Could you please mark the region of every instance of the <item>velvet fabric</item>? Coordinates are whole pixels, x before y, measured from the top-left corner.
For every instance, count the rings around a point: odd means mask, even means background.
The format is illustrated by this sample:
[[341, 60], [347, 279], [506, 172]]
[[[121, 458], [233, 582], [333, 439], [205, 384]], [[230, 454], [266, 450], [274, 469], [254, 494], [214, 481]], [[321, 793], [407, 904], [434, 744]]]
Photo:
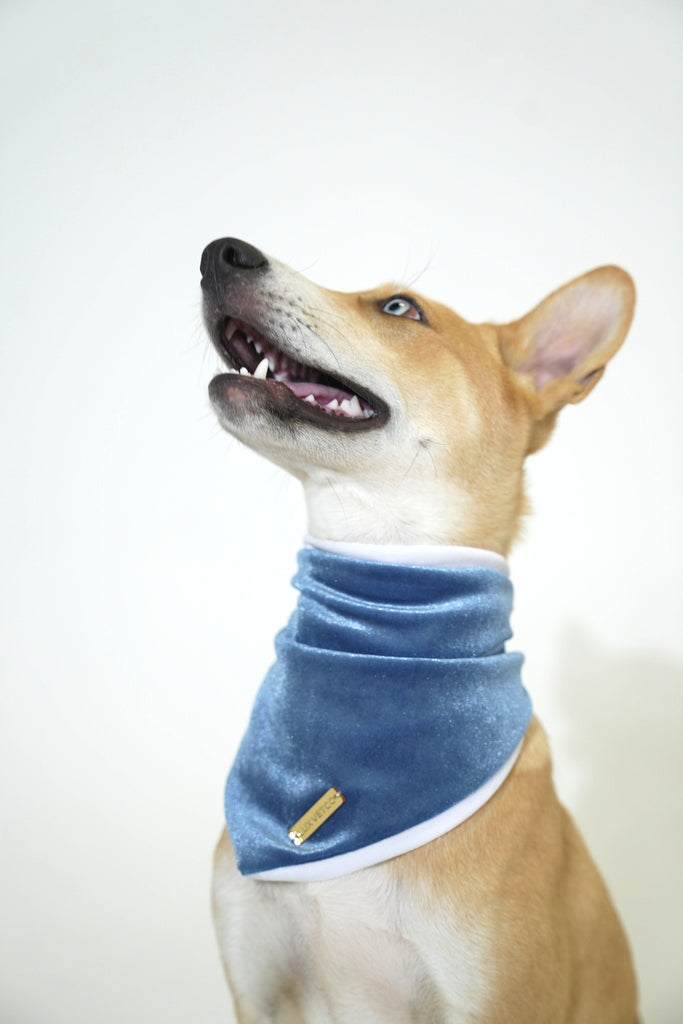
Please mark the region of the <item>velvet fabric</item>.
[[[250, 723], [228, 778], [225, 794], [226, 820], [240, 871], [247, 875], [336, 856], [368, 846], [436, 816], [473, 793], [501, 768], [521, 741], [531, 717], [531, 703], [520, 677], [522, 654], [506, 652], [513, 585], [504, 574], [488, 568], [432, 568], [367, 561], [307, 548], [298, 555], [299, 570], [292, 583], [301, 591], [296, 609], [276, 640], [276, 662], [268, 672], [255, 701]], [[288, 830], [330, 787], [338, 787], [347, 801], [299, 847], [292, 844]]]

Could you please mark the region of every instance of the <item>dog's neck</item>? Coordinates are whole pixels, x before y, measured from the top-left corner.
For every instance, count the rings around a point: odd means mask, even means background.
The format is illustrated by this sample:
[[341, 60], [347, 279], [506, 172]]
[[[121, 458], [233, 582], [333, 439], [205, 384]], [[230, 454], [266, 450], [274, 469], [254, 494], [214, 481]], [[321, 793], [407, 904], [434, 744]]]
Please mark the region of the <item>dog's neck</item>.
[[362, 477], [318, 471], [302, 477], [307, 511], [308, 534], [336, 542], [369, 543], [377, 545], [463, 546], [495, 552], [504, 556], [509, 550], [516, 532], [521, 504], [518, 498], [485, 502], [486, 515], [482, 515], [479, 504], [453, 481], [441, 479], [411, 479], [411, 485], [377, 474], [368, 482]]

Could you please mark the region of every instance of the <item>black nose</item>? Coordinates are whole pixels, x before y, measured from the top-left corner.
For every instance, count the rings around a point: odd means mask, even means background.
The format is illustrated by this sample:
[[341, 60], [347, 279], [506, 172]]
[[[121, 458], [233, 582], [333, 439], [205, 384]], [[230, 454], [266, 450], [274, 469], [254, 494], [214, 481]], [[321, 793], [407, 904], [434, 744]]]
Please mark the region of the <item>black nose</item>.
[[200, 270], [203, 278], [209, 277], [215, 280], [223, 281], [241, 271], [245, 272], [265, 269], [269, 265], [266, 256], [255, 247], [243, 241], [233, 238], [222, 238], [212, 242], [203, 251], [200, 264]]

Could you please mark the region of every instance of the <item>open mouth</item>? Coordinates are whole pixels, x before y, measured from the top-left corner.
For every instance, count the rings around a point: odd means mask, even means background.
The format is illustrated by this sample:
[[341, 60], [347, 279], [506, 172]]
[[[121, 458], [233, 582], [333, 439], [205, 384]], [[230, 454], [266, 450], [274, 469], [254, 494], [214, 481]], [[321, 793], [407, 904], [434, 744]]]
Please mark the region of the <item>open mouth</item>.
[[348, 428], [378, 426], [388, 418], [388, 410], [385, 403], [365, 389], [349, 382], [332, 376], [324, 371], [297, 361], [285, 354], [250, 325], [233, 317], [227, 317], [217, 326], [217, 346], [227, 365], [228, 374], [237, 375], [243, 380], [263, 387], [269, 391], [271, 399], [283, 398], [290, 413], [294, 411], [292, 396], [296, 401], [296, 413], [321, 425]]

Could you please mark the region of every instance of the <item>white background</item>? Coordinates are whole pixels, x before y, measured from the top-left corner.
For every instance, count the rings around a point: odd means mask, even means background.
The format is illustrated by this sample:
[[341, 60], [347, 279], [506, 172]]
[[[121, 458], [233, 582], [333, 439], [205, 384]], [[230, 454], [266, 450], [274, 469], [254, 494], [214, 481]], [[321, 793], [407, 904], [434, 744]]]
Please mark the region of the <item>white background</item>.
[[681, 443], [681, 5], [673, 0], [437, 2], [298, 2], [91, 3], [5, 0], [0, 9], [3, 124], [2, 329], [2, 734], [0, 1018], [4, 1024], [173, 1024], [230, 1020], [208, 909], [210, 857], [221, 823], [223, 781], [258, 683], [272, 657], [272, 639], [295, 599], [288, 583], [305, 523], [298, 485], [218, 431], [205, 388], [215, 365], [200, 326], [198, 264], [203, 245], [222, 234], [242, 236], [329, 287], [355, 289], [424, 272], [416, 287], [473, 319], [515, 319], [557, 285], [601, 262], [618, 262], [631, 271], [639, 287], [638, 317], [624, 348], [586, 404], [565, 411], [552, 442], [528, 467], [535, 514], [512, 560], [516, 589], [515, 642], [527, 655], [525, 681], [552, 736], [559, 784], [609, 882], [633, 942], [646, 1020], [666, 1024], [681, 1021], [682, 810]]

